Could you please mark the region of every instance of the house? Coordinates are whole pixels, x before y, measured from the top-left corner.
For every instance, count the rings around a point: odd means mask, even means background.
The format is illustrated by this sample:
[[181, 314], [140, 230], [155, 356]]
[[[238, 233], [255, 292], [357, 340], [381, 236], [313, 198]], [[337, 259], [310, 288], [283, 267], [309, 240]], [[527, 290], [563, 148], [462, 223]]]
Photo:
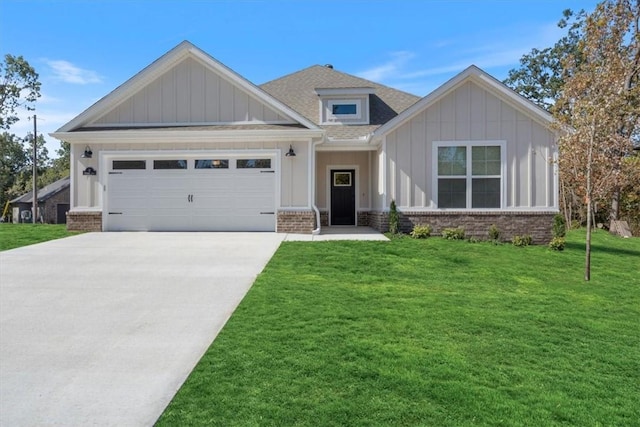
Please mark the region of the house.
[[71, 209], [68, 216], [68, 228], [85, 230], [214, 231], [234, 230], [318, 233], [323, 226], [366, 225], [384, 231], [387, 227], [390, 202], [394, 199], [401, 214], [401, 227], [408, 232], [414, 223], [430, 223], [436, 232], [445, 227], [464, 226], [468, 235], [485, 236], [490, 225], [495, 223], [506, 237], [517, 234], [531, 234], [536, 242], [549, 239], [553, 214], [558, 213], [558, 175], [553, 161], [557, 155], [550, 115], [473, 65], [423, 98], [335, 70], [332, 66], [312, 66], [258, 87], [185, 40], [51, 135], [71, 143]]
[[[38, 208], [38, 221], [51, 224], [66, 224], [66, 214], [70, 208], [70, 177], [65, 177], [38, 190], [37, 194]], [[33, 198], [33, 193], [29, 192], [10, 201], [13, 223], [26, 222], [32, 222]]]

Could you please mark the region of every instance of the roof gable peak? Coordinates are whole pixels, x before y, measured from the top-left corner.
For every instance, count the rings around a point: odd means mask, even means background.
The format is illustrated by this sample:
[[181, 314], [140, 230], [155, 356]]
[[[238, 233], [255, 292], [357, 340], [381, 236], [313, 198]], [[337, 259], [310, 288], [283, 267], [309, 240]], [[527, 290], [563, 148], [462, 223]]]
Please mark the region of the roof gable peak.
[[553, 122], [553, 117], [549, 113], [504, 84], [477, 66], [472, 64], [461, 72], [453, 77], [385, 124], [379, 128], [374, 133], [374, 138], [380, 138], [399, 127], [404, 123], [412, 118], [449, 94], [468, 81], [471, 81], [496, 95], [518, 109], [525, 112], [533, 119], [547, 127]]
[[317, 128], [314, 124], [229, 68], [187, 40], [184, 40], [105, 96], [69, 122], [60, 128], [57, 132], [69, 132], [91, 123], [106, 114], [171, 69], [190, 57], [243, 91], [271, 108], [279, 114], [312, 130]]

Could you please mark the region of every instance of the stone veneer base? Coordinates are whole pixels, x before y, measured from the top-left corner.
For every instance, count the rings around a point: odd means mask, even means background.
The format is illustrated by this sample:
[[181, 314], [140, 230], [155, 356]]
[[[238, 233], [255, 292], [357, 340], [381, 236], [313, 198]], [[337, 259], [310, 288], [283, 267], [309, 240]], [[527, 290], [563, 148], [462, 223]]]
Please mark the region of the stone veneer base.
[[98, 232], [102, 231], [102, 213], [93, 211], [69, 211], [67, 214], [67, 230], [72, 231], [79, 231]]
[[[444, 228], [464, 227], [466, 237], [473, 237], [484, 240], [488, 239], [488, 229], [494, 223], [501, 233], [501, 240], [510, 241], [515, 235], [530, 235], [534, 244], [546, 244], [551, 240], [553, 219], [556, 212], [542, 211], [538, 212], [512, 211], [463, 212], [447, 211], [426, 212], [415, 211], [403, 211], [398, 214], [400, 219], [399, 229], [404, 233], [409, 233], [415, 225], [428, 225], [432, 227], [432, 235], [439, 235]], [[388, 217], [388, 212], [369, 212], [369, 225], [378, 231], [387, 232], [389, 228]]]

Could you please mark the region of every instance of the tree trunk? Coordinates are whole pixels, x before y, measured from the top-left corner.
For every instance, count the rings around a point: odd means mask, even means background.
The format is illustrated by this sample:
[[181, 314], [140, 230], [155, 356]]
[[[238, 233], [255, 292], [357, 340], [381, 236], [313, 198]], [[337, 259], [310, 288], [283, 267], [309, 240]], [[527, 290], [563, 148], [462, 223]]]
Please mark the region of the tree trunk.
[[[590, 281], [591, 259], [591, 245], [592, 223], [592, 214], [591, 216], [592, 209], [592, 205], [591, 198], [587, 195], [587, 220], [586, 241], [585, 264], [585, 281]], [[589, 182], [589, 174], [586, 181]]]
[[611, 204], [611, 208], [609, 217], [610, 223], [619, 219], [619, 208], [620, 192], [620, 188], [618, 187], [617, 186], [614, 190], [612, 199]]
[[592, 178], [593, 156], [593, 150], [595, 134], [595, 117], [591, 131], [587, 153], [586, 174], [586, 184], [587, 224], [586, 239], [585, 262], [585, 281], [590, 281], [591, 259], [591, 245], [592, 223], [593, 204], [592, 199]]

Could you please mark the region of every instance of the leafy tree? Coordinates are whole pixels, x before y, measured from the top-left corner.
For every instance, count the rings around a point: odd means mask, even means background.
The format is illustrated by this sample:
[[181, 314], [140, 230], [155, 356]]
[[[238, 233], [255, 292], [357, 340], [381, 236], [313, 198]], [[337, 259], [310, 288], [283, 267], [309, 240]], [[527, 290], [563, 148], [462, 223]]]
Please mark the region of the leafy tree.
[[562, 63], [570, 56], [579, 63], [581, 56], [579, 43], [582, 38], [582, 28], [586, 14], [583, 10], [576, 14], [568, 9], [563, 12], [563, 18], [558, 22], [558, 27], [567, 29], [567, 34], [552, 46], [541, 50], [534, 48], [530, 53], [523, 55], [520, 61], [520, 68], [510, 70], [504, 83], [525, 97], [546, 110], [550, 110], [560, 96], [567, 76]]
[[34, 110], [33, 104], [40, 96], [40, 89], [41, 85], [38, 80], [39, 76], [36, 72], [22, 56], [16, 57], [7, 53], [4, 58], [4, 62], [0, 62], [0, 129], [8, 129], [11, 125], [19, 120], [16, 114], [16, 110], [23, 105], [28, 110]]
[[559, 162], [561, 174], [582, 199], [586, 210], [587, 229], [585, 271], [585, 280], [590, 280], [591, 262], [591, 237], [594, 207], [600, 202], [611, 199], [613, 193], [625, 184], [624, 160], [632, 151], [632, 138], [640, 126], [640, 35], [638, 28], [640, 17], [640, 0], [606, 0], [596, 6], [594, 12], [586, 17], [580, 25], [584, 35], [578, 46], [580, 57], [569, 56], [563, 60], [565, 80], [561, 95], [553, 109], [558, 126], [562, 133], [559, 142], [560, 153]]
[[628, 220], [632, 232], [634, 236], [640, 236], [640, 153], [625, 158], [623, 162], [623, 173], [626, 178], [626, 184], [622, 187], [620, 192], [621, 196], [620, 201], [620, 217]]
[[[2, 153], [1, 176], [2, 193], [0, 196], [4, 207], [5, 202], [33, 190], [32, 169], [33, 137], [30, 132], [23, 141], [12, 134], [2, 133], [2, 145], [0, 149]], [[37, 139], [38, 185], [39, 188], [49, 183], [51, 183], [46, 181], [46, 172], [50, 165], [48, 154], [43, 135], [39, 135]]]
[[56, 150], [57, 158], [51, 160], [48, 167], [42, 176], [41, 183], [40, 185], [44, 186], [70, 175], [70, 143], [62, 141], [60, 148]]
[[0, 209], [4, 209], [6, 202], [12, 198], [9, 191], [15, 183], [19, 174], [28, 167], [29, 161], [29, 157], [25, 151], [21, 141], [13, 134], [4, 131], [0, 136]]

